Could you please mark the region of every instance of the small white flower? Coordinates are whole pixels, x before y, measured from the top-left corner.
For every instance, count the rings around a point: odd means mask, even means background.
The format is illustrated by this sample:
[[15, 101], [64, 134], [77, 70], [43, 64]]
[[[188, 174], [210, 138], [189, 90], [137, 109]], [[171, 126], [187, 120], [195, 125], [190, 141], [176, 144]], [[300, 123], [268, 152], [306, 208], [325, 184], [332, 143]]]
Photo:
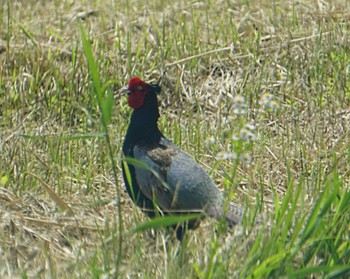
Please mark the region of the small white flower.
[[240, 137], [239, 133], [235, 133], [232, 135], [232, 139], [235, 140], [240, 140]]
[[215, 144], [216, 141], [214, 136], [209, 136], [205, 141], [206, 146], [209, 146]]
[[233, 105], [234, 103], [233, 113], [237, 115], [241, 115], [246, 113], [247, 111], [247, 106], [245, 102], [245, 98], [244, 97], [240, 95], [237, 95], [233, 97]]
[[217, 155], [217, 157], [216, 155], [217, 160], [224, 160], [235, 159], [237, 158], [237, 154], [233, 153], [231, 153], [220, 151]]
[[279, 106], [277, 102], [273, 100], [271, 101], [270, 102], [268, 106], [269, 108], [274, 109], [279, 109]]
[[243, 153], [245, 154], [241, 154], [240, 157], [240, 161], [243, 163], [249, 164], [251, 163], [253, 159], [251, 155], [248, 153]]
[[243, 127], [240, 131], [239, 136], [240, 139], [244, 140], [249, 139], [249, 135], [250, 131], [248, 129], [244, 128]]
[[237, 106], [235, 107], [240, 107], [245, 105], [245, 99], [244, 97], [240, 95], [237, 95], [233, 97], [233, 103]]
[[248, 123], [244, 126], [251, 131], [254, 131], [256, 129], [255, 125], [251, 123]]
[[246, 114], [247, 110], [247, 109], [243, 107], [238, 107], [240, 108], [235, 108], [233, 109], [233, 113], [237, 115], [242, 115]]
[[274, 98], [274, 95], [270, 93], [267, 93], [263, 94], [260, 98], [259, 103], [260, 105], [264, 105], [264, 106], [268, 105], [270, 101]]
[[236, 133], [232, 135], [232, 139], [235, 140], [256, 140], [256, 135], [250, 130], [244, 127], [239, 131], [238, 135], [237, 133]]
[[274, 109], [278, 109], [279, 107], [278, 103], [274, 100], [273, 101], [274, 95], [270, 93], [266, 93], [262, 96], [261, 97], [258, 103], [266, 108]]

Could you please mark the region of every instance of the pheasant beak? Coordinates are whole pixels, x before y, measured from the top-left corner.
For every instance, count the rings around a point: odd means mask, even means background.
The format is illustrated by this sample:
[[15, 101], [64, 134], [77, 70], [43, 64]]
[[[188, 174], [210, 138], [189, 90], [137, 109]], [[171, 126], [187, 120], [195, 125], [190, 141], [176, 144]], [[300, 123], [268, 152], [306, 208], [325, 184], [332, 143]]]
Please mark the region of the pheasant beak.
[[124, 88], [119, 91], [121, 94], [125, 94], [125, 93], [129, 95], [131, 92], [128, 88]]

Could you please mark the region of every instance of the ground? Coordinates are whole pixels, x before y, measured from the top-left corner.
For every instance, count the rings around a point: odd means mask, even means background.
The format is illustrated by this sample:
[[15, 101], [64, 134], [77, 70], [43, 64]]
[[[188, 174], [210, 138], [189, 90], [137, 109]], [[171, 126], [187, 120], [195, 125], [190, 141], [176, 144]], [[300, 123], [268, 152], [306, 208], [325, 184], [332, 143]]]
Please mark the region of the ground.
[[[349, 32], [350, 8], [346, 0], [326, 1], [200, 1], [196, 2], [184, 1], [21, 1], [11, 0], [0, 4], [0, 128], [0, 278], [43, 277], [198, 278], [341, 278], [350, 275], [350, 206], [349, 178], [350, 148], [349, 142], [350, 113], [350, 41]], [[180, 244], [167, 229], [152, 230], [152, 226], [162, 226], [162, 218], [152, 224], [131, 202], [125, 191], [121, 175], [121, 147], [131, 111], [124, 96], [119, 93], [131, 76], [139, 76], [149, 82], [160, 82], [162, 89], [159, 99], [161, 114], [159, 125], [166, 136], [200, 162], [229, 198], [247, 209], [246, 219], [232, 231], [213, 220], [206, 220]], [[255, 213], [264, 219], [263, 225], [254, 225]]]

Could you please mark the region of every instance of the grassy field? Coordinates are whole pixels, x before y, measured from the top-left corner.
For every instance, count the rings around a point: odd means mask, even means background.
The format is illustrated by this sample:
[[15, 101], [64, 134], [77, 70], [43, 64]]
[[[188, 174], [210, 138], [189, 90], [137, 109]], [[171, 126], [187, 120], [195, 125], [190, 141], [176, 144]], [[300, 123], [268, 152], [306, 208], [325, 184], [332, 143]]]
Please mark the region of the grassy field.
[[[136, 0], [114, 1], [100, 0], [60, 1], [8, 0], [0, 3], [0, 167], [0, 278], [9, 278], [245, 278], [348, 278], [350, 274], [350, 44], [350, 7], [347, 0], [263, 1], [140, 1]], [[231, 232], [213, 220], [205, 220], [197, 230], [189, 233], [183, 243], [179, 243], [170, 231], [150, 229], [151, 224], [131, 202], [125, 192], [121, 176], [120, 151], [131, 111], [124, 96], [118, 93], [131, 76], [139, 76], [147, 81], [161, 80], [162, 91], [159, 97], [161, 112], [160, 126], [165, 135], [197, 159], [210, 174], [227, 196], [248, 209], [245, 220]], [[262, 226], [253, 225], [252, 219], [257, 212], [266, 219]]]

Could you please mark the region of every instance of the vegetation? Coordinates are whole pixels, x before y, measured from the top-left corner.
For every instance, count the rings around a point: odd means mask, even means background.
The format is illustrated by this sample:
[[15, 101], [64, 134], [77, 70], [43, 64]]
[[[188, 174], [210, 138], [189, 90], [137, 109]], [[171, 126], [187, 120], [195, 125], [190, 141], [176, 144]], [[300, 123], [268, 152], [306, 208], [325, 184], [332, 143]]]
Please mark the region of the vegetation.
[[[37, 277], [78, 278], [82, 277], [161, 278], [343, 278], [350, 277], [350, 140], [350, 47], [349, 31], [350, 8], [346, 0], [324, 1], [176, 1], [90, 1], [35, 1], [7, 0], [0, 4], [0, 126], [0, 278]], [[159, 99], [161, 106], [160, 126], [165, 135], [201, 162], [227, 196], [248, 209], [245, 221], [232, 232], [223, 225], [207, 219], [196, 231], [190, 232], [182, 244], [163, 226], [174, 221], [174, 217], [149, 221], [132, 203], [124, 191], [121, 175], [121, 146], [131, 111], [118, 89], [124, 87], [131, 76], [139, 76], [147, 81], [161, 81], [162, 89]], [[254, 225], [255, 213], [267, 220], [260, 226]]]

